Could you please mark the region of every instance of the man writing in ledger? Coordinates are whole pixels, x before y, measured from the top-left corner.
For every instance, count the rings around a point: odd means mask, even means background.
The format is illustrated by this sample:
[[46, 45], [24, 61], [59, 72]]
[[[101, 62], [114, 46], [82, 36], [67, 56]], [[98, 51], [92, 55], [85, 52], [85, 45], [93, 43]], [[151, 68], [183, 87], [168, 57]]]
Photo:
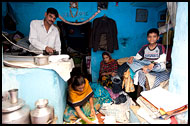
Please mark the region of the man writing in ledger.
[[52, 54], [53, 54], [54, 50], [59, 52], [60, 55], [61, 53], [61, 45], [59, 32], [58, 30], [53, 24], [58, 16], [58, 13], [56, 9], [52, 8], [48, 8], [47, 11], [46, 13], [45, 11], [45, 18], [42, 20], [32, 20], [30, 24], [30, 29], [29, 40], [31, 44], [29, 47], [30, 50], [36, 51], [45, 50], [47, 53]]

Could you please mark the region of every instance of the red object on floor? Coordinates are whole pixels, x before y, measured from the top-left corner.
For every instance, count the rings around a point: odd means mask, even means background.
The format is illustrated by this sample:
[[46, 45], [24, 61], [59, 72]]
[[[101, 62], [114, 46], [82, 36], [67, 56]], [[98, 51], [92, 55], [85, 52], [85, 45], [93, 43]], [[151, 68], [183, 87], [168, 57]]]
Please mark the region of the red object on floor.
[[98, 119], [99, 124], [104, 124], [104, 119], [100, 118], [103, 116], [104, 118], [104, 115], [100, 113], [96, 114], [96, 115]]
[[172, 116], [171, 118], [170, 116], [171, 122], [170, 124], [178, 124], [177, 120], [176, 120], [175, 116]]

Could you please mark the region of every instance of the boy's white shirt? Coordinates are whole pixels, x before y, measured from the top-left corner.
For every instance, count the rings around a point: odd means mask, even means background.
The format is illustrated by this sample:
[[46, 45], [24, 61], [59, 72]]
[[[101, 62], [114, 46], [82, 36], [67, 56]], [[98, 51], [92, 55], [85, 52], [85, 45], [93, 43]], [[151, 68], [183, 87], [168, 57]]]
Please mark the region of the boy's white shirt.
[[[155, 60], [154, 61], [154, 62], [159, 63], [166, 63], [166, 54], [164, 53], [162, 54], [161, 54], [159, 59]], [[137, 52], [136, 56], [132, 56], [137, 60], [139, 60], [143, 57], [138, 53]]]

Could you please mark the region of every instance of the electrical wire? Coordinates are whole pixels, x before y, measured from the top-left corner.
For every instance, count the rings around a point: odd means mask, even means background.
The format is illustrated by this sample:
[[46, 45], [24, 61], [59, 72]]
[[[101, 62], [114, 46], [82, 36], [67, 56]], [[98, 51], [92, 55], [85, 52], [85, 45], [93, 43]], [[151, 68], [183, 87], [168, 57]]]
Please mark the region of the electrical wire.
[[37, 53], [43, 53], [43, 51], [33, 51], [18, 45], [9, 40], [2, 32], [2, 36], [9, 42], [19, 48], [21, 48], [30, 52]]

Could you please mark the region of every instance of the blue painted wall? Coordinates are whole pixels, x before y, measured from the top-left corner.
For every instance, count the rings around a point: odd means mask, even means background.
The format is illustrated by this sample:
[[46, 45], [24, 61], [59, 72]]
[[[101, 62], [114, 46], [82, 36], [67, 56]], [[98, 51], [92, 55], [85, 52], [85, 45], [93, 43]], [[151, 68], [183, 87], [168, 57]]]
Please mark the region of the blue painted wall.
[[[149, 8], [141, 7], [134, 7], [130, 5], [130, 2], [119, 2], [119, 6], [115, 6], [116, 2], [109, 2], [108, 10], [102, 10], [100, 14], [99, 14], [94, 18], [102, 16], [105, 14], [109, 17], [115, 20], [117, 24], [118, 32], [119, 50], [115, 50], [112, 54], [112, 58], [118, 59], [124, 57], [128, 57], [137, 53], [141, 46], [147, 43], [146, 37], [146, 33], [149, 28], [153, 27], [157, 27], [157, 22], [161, 20], [159, 20], [159, 12], [166, 9], [166, 5], [157, 8], [153, 7], [147, 7]], [[171, 72], [169, 89], [171, 92], [175, 92], [183, 95], [186, 100], [188, 97], [188, 52], [188, 2], [178, 2], [177, 16], [173, 49], [172, 50], [172, 72]], [[29, 33], [29, 25], [31, 20], [38, 19], [43, 19], [45, 11], [49, 7], [53, 7], [57, 9], [61, 16], [63, 16], [66, 20], [71, 21], [85, 21], [94, 14], [97, 10], [97, 2], [79, 2], [79, 10], [80, 16], [79, 14], [76, 18], [72, 18], [69, 14], [69, 2], [10, 2], [14, 10], [18, 23], [16, 28], [27, 36]], [[92, 50], [92, 78], [94, 82], [97, 81], [98, 77], [99, 68], [99, 64], [102, 59], [101, 55], [103, 51], [93, 52]], [[135, 22], [136, 12], [136, 8], [148, 9], [148, 22]], [[2, 2], [2, 18], [6, 13], [6, 2]], [[122, 38], [127, 38], [126, 47], [121, 44], [123, 42]], [[188, 119], [188, 115], [187, 113], [181, 118]], [[75, 14], [76, 10], [73, 10], [73, 14]], [[61, 21], [58, 18], [57, 21]]]
[[[164, 10], [162, 9], [166, 9], [166, 5], [158, 8], [150, 8], [134, 7], [129, 4], [131, 3], [125, 2], [119, 2], [119, 7], [115, 7], [115, 4], [109, 4], [109, 6], [108, 10], [105, 10], [106, 16], [110, 17], [116, 21], [118, 30], [118, 36], [119, 50], [114, 50], [114, 53], [111, 54], [113, 59], [117, 59], [131, 56], [136, 55], [136, 54], [144, 44], [147, 44], [146, 34], [149, 29], [153, 27], [157, 27], [157, 23], [159, 19], [159, 14], [158, 12]], [[91, 57], [92, 63], [92, 81], [96, 82], [98, 79], [99, 75], [100, 63], [102, 59], [101, 55], [103, 51], [101, 51], [93, 52], [91, 49], [92, 55], [92, 59]], [[146, 22], [137, 22], [135, 21], [136, 15], [136, 10], [137, 8], [146, 9], [148, 10], [148, 21]], [[123, 41], [123, 37], [127, 39], [126, 43], [126, 47], [122, 45]]]
[[[187, 101], [188, 101], [188, 3], [186, 2], [178, 2], [178, 5], [176, 19], [176, 24], [174, 36], [174, 42], [172, 50], [171, 59], [172, 57], [172, 69], [170, 77], [169, 86], [169, 91], [174, 93], [182, 95], [183, 99]], [[177, 116], [178, 123], [183, 123], [188, 121], [188, 111], [185, 113], [181, 114]]]
[[[131, 5], [131, 2], [119, 2], [119, 6], [116, 6], [116, 2], [109, 2], [108, 9], [106, 10], [102, 10], [95, 18], [103, 16], [105, 14], [116, 21], [118, 32], [118, 36], [119, 50], [115, 50], [112, 56], [115, 59], [120, 59], [118, 58], [128, 57], [136, 54], [139, 49], [145, 44], [147, 44], [146, 33], [149, 29], [153, 27], [157, 27], [157, 23], [159, 20], [159, 12], [166, 9], [166, 4], [156, 8], [154, 7], [135, 7]], [[49, 7], [53, 7], [57, 9], [60, 15], [68, 21], [76, 21], [81, 22], [86, 20], [94, 14], [97, 10], [97, 2], [79, 2], [79, 11], [78, 15], [74, 18], [70, 16], [69, 6], [69, 2], [9, 2], [14, 10], [18, 24], [17, 25], [17, 30], [21, 31], [27, 37], [29, 33], [29, 27], [31, 20], [38, 19], [43, 19], [45, 11]], [[91, 51], [92, 65], [91, 63], [92, 73], [92, 82], [96, 82], [98, 78], [99, 68], [100, 61], [102, 60], [101, 53], [102, 55], [102, 51], [95, 52]], [[136, 22], [136, 9], [148, 9], [148, 17], [147, 22]], [[4, 6], [7, 5], [3, 2], [2, 6], [3, 6], [2, 16], [5, 16], [5, 12], [6, 7]], [[126, 45], [123, 45], [123, 38], [127, 38]], [[72, 9], [74, 16], [77, 9]], [[60, 21], [59, 17], [56, 21]], [[90, 21], [92, 22], [94, 20], [94, 19]]]

